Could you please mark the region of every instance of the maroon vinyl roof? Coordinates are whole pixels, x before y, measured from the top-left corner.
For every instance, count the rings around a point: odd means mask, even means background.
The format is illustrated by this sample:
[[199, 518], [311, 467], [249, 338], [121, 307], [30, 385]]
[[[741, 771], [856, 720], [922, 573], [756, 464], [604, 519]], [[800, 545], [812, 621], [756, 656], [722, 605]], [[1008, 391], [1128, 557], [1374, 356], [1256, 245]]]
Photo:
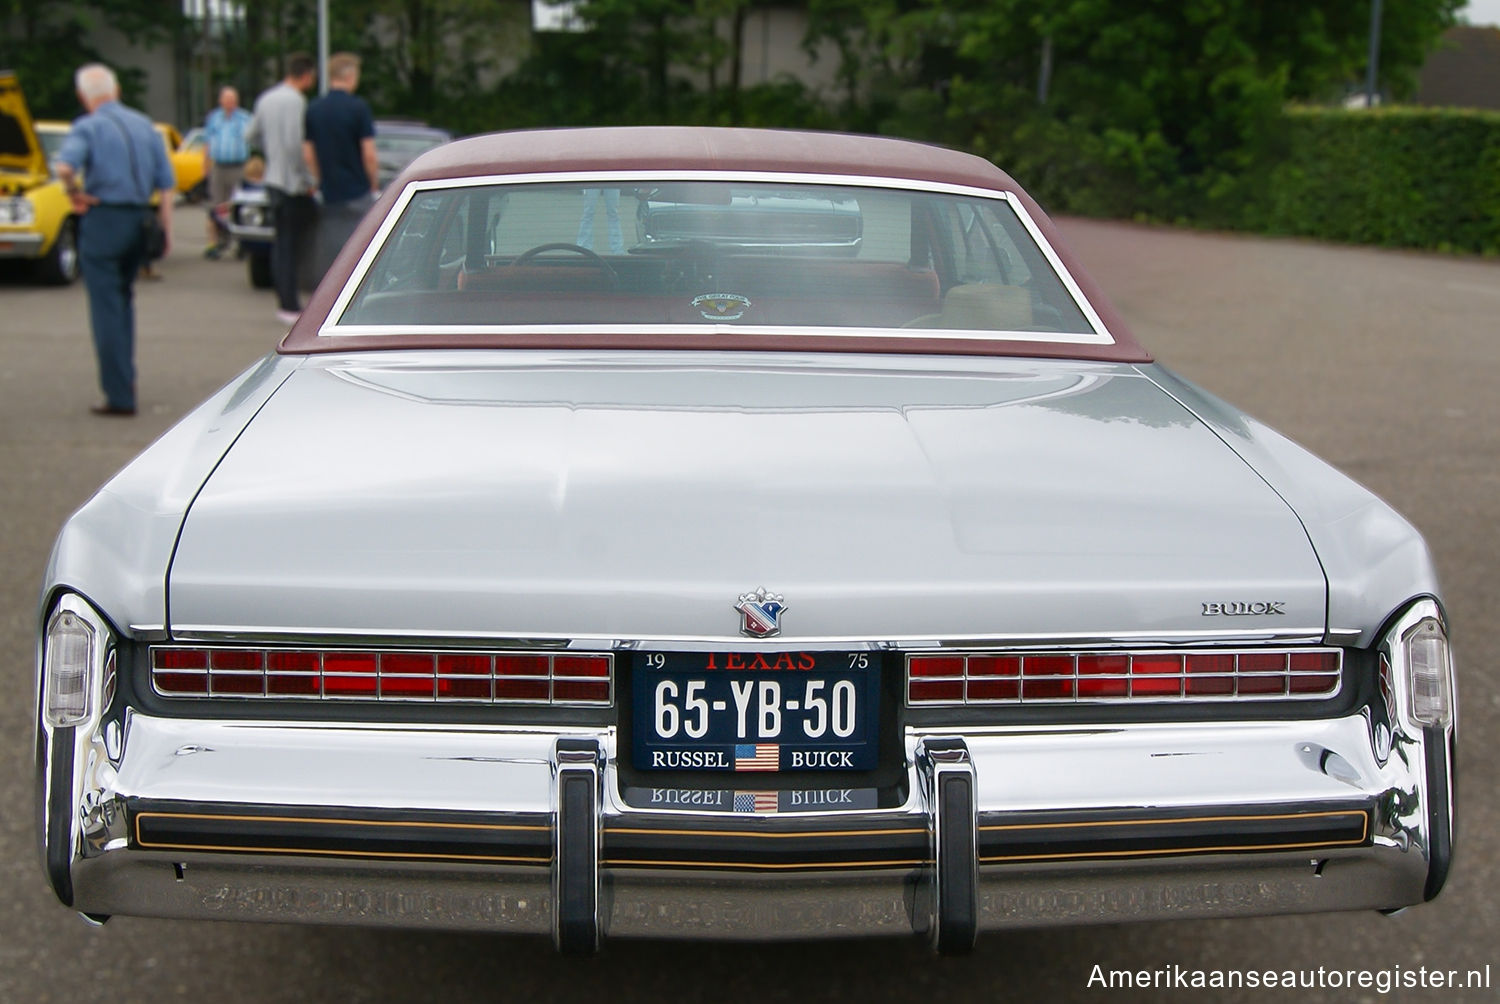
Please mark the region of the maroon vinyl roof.
[[[908, 140], [837, 133], [703, 127], [649, 126], [517, 131], [474, 136], [423, 153], [393, 182], [347, 243], [279, 349], [286, 353], [418, 347], [695, 348], [882, 352], [919, 352], [1042, 356], [1145, 363], [1151, 359], [1097, 285], [1085, 273], [1041, 208], [1004, 172], [982, 157]], [[405, 183], [507, 175], [618, 171], [755, 172], [882, 178], [957, 185], [1016, 194], [1115, 339], [1114, 346], [1022, 341], [971, 341], [928, 336], [868, 339], [818, 337], [814, 328], [805, 336], [696, 335], [675, 329], [656, 336], [602, 336], [465, 333], [461, 327], [439, 335], [318, 337], [317, 331]]]
[[723, 171], [727, 170], [885, 177], [941, 182], [1017, 192], [1015, 182], [988, 161], [969, 154], [911, 141], [833, 133], [663, 126], [524, 131], [486, 135], [460, 140], [423, 154], [407, 169], [406, 180], [455, 178], [499, 174], [524, 174], [563, 171], [625, 171], [648, 170]]

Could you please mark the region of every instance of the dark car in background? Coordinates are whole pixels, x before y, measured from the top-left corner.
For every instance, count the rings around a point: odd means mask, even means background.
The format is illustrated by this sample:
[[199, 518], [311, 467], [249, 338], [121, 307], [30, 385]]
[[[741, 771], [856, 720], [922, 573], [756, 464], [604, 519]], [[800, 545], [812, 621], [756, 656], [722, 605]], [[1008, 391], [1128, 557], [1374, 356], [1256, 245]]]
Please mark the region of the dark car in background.
[[[274, 229], [267, 193], [261, 184], [247, 183], [238, 187], [232, 195], [225, 224], [239, 245], [241, 256], [247, 260], [250, 284], [258, 288], [269, 288], [272, 284], [271, 257]], [[377, 120], [375, 140], [379, 167], [378, 182], [383, 189], [413, 160], [423, 152], [451, 141], [453, 137], [448, 131], [416, 122], [401, 120]], [[303, 275], [303, 285], [309, 289], [316, 284], [317, 276]], [[303, 257], [311, 266], [311, 255]]]

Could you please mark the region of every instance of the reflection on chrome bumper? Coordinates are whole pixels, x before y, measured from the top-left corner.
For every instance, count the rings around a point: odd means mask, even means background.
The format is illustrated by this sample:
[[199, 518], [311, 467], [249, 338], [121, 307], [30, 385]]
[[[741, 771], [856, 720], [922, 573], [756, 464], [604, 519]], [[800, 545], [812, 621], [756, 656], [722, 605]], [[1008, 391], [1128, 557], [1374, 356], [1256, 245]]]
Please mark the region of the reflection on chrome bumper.
[[1331, 720], [974, 729], [906, 734], [906, 786], [894, 805], [789, 812], [746, 791], [742, 812], [630, 805], [617, 775], [614, 730], [343, 725], [165, 719], [132, 714], [85, 737], [59, 728], [43, 742], [44, 851], [55, 889], [80, 912], [550, 933], [564, 950], [589, 951], [606, 936], [766, 939], [920, 933], [944, 951], [963, 951], [978, 930], [1056, 924], [1402, 907], [1435, 895], [1433, 847], [1447, 848], [1449, 819], [1429, 798], [1434, 766], [1445, 780], [1450, 747], [1440, 734], [1398, 735], [1395, 756], [1361, 713]]
[[38, 257], [41, 253], [43, 246], [46, 242], [43, 234], [32, 232], [28, 233], [0, 232], [0, 258], [13, 257]]
[[231, 221], [226, 226], [232, 237], [243, 242], [258, 242], [269, 243], [274, 240], [275, 232], [274, 227], [264, 226], [249, 226], [236, 223]]

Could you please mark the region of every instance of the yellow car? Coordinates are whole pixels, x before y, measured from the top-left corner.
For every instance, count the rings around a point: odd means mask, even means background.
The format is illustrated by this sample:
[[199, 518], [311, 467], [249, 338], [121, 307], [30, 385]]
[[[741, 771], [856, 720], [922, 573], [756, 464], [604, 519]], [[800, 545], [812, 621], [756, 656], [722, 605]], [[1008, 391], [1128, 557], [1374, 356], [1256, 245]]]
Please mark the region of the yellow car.
[[157, 122], [155, 127], [164, 140], [175, 177], [177, 192], [193, 202], [199, 201], [206, 196], [203, 139], [201, 130], [195, 129], [190, 131], [186, 139], [181, 136], [175, 127], [167, 123]]
[[32, 122], [18, 79], [10, 71], [0, 71], [0, 258], [30, 259], [38, 279], [51, 284], [69, 284], [78, 278], [77, 220], [62, 184], [50, 170], [49, 161]]

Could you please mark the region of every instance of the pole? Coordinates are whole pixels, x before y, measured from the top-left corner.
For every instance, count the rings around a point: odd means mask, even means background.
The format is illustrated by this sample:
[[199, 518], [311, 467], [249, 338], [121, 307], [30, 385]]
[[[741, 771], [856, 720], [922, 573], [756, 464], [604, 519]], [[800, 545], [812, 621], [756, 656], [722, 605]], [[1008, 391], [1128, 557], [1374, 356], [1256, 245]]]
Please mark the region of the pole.
[[1378, 70], [1382, 14], [1382, 0], [1372, 0], [1368, 58], [1367, 63], [1367, 77], [1365, 91], [1367, 108], [1374, 108], [1377, 98]]
[[328, 0], [318, 0], [317, 18], [318, 22], [318, 59], [319, 95], [326, 95], [328, 88], [329, 33], [328, 28]]
[[1037, 91], [1037, 101], [1039, 105], [1046, 105], [1048, 98], [1053, 68], [1053, 39], [1050, 33], [1043, 37]]

